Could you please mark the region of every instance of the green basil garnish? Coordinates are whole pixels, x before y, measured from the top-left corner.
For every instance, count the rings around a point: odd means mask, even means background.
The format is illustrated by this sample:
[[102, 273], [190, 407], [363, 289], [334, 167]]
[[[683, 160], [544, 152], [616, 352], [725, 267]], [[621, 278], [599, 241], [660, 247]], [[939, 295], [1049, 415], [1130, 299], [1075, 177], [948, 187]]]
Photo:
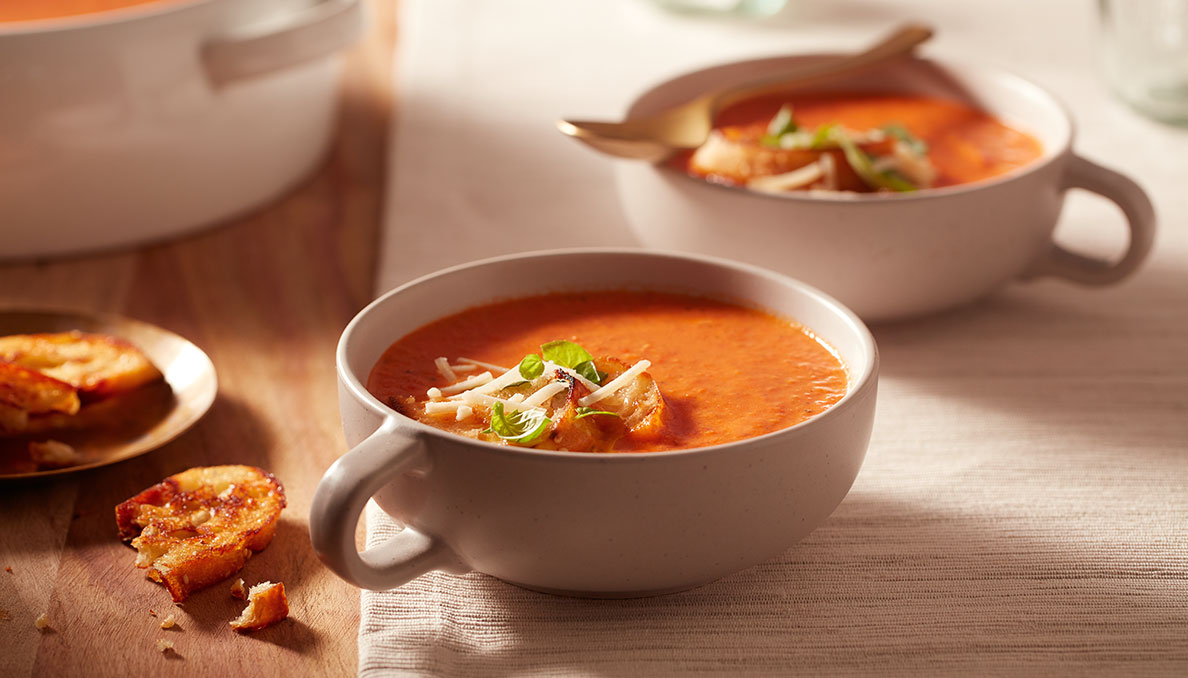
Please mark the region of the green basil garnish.
[[538, 378], [543, 374], [544, 366], [541, 357], [535, 354], [528, 354], [523, 358], [519, 364], [519, 374], [526, 380], [532, 380]]
[[592, 360], [586, 360], [573, 367], [574, 371], [591, 382], [601, 385], [602, 381], [608, 374], [597, 370]]
[[828, 124], [818, 127], [810, 143], [810, 149], [815, 150], [820, 150], [826, 148], [829, 144], [833, 131], [838, 126], [833, 124]]
[[583, 363], [594, 359], [587, 351], [577, 344], [566, 340], [547, 342], [541, 346], [542, 355], [545, 360], [572, 369]]
[[597, 415], [608, 415], [618, 417], [622, 416], [614, 412], [600, 410], [596, 410], [591, 407], [586, 407], [580, 406], [575, 409], [576, 414], [575, 419], [580, 419], [588, 416]]
[[865, 182], [873, 188], [884, 188], [898, 192], [908, 192], [918, 190], [915, 185], [893, 172], [878, 172], [874, 169], [868, 156], [845, 133], [836, 135], [836, 139], [844, 154], [847, 161], [858, 176]]
[[882, 126], [882, 130], [889, 135], [900, 141], [904, 142], [914, 154], [922, 156], [927, 154], [928, 150], [928, 146], [925, 142], [911, 134], [904, 126], [896, 123], [893, 123]]
[[526, 411], [514, 411], [509, 414], [505, 414], [503, 402], [496, 402], [492, 409], [490, 427], [483, 433], [493, 433], [502, 439], [511, 442], [527, 445], [534, 442], [543, 435], [551, 421], [545, 414], [543, 409], [536, 408]]

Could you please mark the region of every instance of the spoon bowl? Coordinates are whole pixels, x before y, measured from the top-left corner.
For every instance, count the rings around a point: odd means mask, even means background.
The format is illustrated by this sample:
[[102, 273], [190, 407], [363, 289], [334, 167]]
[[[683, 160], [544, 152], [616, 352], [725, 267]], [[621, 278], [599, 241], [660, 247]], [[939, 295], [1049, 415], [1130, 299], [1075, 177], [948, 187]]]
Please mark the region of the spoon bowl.
[[607, 122], [558, 120], [557, 126], [559, 130], [599, 151], [612, 156], [656, 162], [663, 161], [676, 151], [695, 148], [703, 144], [707, 139], [717, 113], [726, 107], [741, 100], [818, 84], [833, 78], [852, 75], [908, 54], [917, 46], [931, 38], [933, 31], [930, 27], [918, 24], [909, 24], [899, 28], [882, 40], [861, 52], [810, 65], [742, 85], [711, 92], [652, 116], [630, 119], [620, 122]]
[[92, 314], [74, 311], [0, 310], [0, 335], [78, 331], [115, 336], [132, 343], [143, 352], [164, 375], [164, 384], [142, 387], [144, 401], [128, 402], [139, 410], [151, 410], [143, 420], [102, 430], [90, 429], [49, 434], [53, 438], [69, 442], [82, 457], [82, 463], [62, 468], [37, 470], [29, 468], [29, 462], [2, 444], [23, 439], [0, 439], [0, 480], [65, 474], [115, 463], [146, 453], [170, 442], [197, 422], [213, 404], [217, 390], [216, 372], [210, 358], [194, 344], [178, 335], [151, 324], [115, 315]]

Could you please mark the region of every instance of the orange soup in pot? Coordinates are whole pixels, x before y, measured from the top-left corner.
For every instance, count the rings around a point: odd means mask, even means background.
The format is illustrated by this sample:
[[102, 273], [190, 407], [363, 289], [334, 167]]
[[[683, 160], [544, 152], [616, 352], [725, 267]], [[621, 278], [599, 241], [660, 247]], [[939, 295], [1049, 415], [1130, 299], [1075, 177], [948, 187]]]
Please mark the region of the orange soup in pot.
[[0, 0], [0, 22], [22, 21], [48, 19], [101, 12], [133, 6], [165, 1], [167, 0]]
[[710, 181], [775, 193], [810, 190], [896, 193], [944, 187], [990, 179], [1029, 164], [1043, 155], [1037, 139], [964, 102], [934, 97], [906, 94], [846, 94], [787, 95], [760, 97], [734, 104], [720, 113], [708, 140], [701, 147], [676, 159], [677, 167]]
[[833, 350], [806, 328], [792, 320], [708, 298], [646, 291], [602, 291], [540, 295], [475, 307], [423, 326], [389, 346], [372, 370], [366, 387], [375, 397], [408, 417], [456, 434], [499, 444], [587, 452], [643, 452], [692, 448], [736, 441], [777, 431], [818, 415], [844, 397], [848, 384], [847, 370]]

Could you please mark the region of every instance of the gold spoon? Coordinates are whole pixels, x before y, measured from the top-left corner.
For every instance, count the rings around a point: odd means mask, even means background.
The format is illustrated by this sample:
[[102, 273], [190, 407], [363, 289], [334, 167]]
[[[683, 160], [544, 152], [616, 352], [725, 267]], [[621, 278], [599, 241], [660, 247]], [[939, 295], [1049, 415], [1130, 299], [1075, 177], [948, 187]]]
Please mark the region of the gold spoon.
[[601, 152], [614, 156], [658, 162], [668, 157], [676, 150], [696, 148], [707, 140], [715, 116], [722, 109], [740, 100], [788, 90], [855, 73], [908, 53], [933, 35], [933, 30], [926, 25], [909, 24], [899, 28], [881, 41], [859, 53], [822, 62], [737, 87], [705, 94], [693, 100], [650, 117], [631, 119], [616, 123], [608, 122], [559, 120], [556, 125], [560, 131], [583, 142]]
[[180, 336], [151, 324], [119, 316], [70, 311], [18, 310], [0, 310], [0, 335], [72, 331], [106, 334], [127, 340], [141, 350], [165, 376], [162, 384], [142, 386], [127, 407], [145, 416], [105, 427], [48, 433], [38, 439], [51, 438], [70, 443], [81, 456], [80, 463], [61, 468], [31, 469], [3, 444], [10, 442], [19, 443], [20, 439], [0, 440], [0, 480], [46, 476], [74, 472], [110, 464], [143, 454], [171, 441], [189, 428], [206, 413], [214, 401], [217, 390], [217, 377], [211, 359], [194, 344]]

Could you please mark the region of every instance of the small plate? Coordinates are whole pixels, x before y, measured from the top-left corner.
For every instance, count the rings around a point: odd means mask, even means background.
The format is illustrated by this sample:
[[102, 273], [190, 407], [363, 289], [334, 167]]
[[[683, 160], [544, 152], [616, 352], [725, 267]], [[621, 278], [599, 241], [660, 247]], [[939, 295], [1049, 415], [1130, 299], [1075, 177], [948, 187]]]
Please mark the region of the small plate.
[[0, 439], [0, 479], [31, 478], [69, 473], [116, 463], [145, 453], [170, 442], [197, 422], [210, 408], [217, 392], [217, 379], [213, 364], [207, 355], [190, 341], [154, 325], [114, 315], [91, 314], [73, 311], [46, 311], [2, 310], [0, 314], [0, 335], [58, 332], [74, 330], [115, 336], [128, 341], [138, 347], [164, 375], [164, 384], [156, 387], [156, 394], [152, 393], [153, 386], [142, 387], [147, 399], [144, 406], [161, 410], [143, 421], [120, 424], [110, 430], [91, 430], [46, 434], [73, 445], [84, 458], [82, 463], [68, 467], [29, 471], [27, 458], [18, 460], [14, 452], [2, 449], [5, 439]]

